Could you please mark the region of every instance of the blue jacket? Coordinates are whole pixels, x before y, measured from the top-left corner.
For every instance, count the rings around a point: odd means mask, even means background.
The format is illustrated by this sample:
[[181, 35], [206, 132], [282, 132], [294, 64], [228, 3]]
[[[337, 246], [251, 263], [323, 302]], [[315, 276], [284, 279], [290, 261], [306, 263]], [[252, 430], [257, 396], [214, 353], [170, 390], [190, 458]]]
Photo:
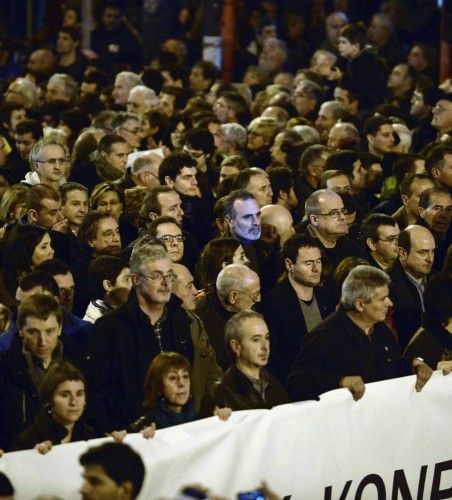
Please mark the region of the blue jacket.
[[[62, 335], [69, 337], [78, 344], [82, 346], [85, 346], [89, 339], [92, 328], [93, 325], [89, 322], [83, 320], [72, 314], [63, 308], [63, 322]], [[16, 324], [17, 313], [13, 319], [15, 325], [0, 335], [0, 353], [9, 351], [12, 344], [13, 340], [18, 332], [18, 329]]]

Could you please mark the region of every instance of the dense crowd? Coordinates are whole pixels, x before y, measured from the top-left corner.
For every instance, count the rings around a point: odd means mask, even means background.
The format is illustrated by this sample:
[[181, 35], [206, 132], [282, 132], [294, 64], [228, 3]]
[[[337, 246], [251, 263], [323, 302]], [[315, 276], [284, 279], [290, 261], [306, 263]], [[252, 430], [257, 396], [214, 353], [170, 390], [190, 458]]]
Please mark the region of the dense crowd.
[[[115, 3], [105, 3], [91, 38], [91, 49], [82, 51], [77, 9], [66, 9], [61, 28], [41, 33], [22, 67], [5, 63], [1, 72], [5, 91], [0, 108], [0, 253], [0, 447], [5, 451], [34, 448], [44, 454], [57, 444], [107, 435], [120, 442], [129, 431], [151, 439], [156, 430], [214, 415], [225, 421], [233, 410], [268, 408], [292, 401], [315, 399], [328, 390], [344, 387], [360, 400], [366, 383], [416, 373], [416, 390], [421, 390], [434, 370], [452, 371], [452, 197], [452, 80], [439, 82], [435, 48], [396, 24], [393, 10], [399, 2], [387, 2], [369, 16], [369, 27], [338, 7], [317, 14], [288, 9], [278, 18], [277, 2], [263, 1], [247, 21], [250, 33], [237, 44], [234, 82], [221, 80], [219, 70], [211, 61], [190, 59], [197, 55], [188, 27], [183, 36], [164, 39], [156, 56], [143, 65], [142, 46]], [[184, 6], [179, 13], [179, 22], [195, 14]], [[86, 499], [93, 484], [85, 477]]]

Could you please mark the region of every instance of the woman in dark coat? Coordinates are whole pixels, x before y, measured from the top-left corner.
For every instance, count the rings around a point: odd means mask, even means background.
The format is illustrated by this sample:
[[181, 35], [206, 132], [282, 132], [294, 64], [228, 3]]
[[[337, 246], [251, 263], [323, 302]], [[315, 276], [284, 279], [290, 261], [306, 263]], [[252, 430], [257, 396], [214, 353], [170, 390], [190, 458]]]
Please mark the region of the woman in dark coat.
[[93, 429], [84, 423], [83, 417], [86, 401], [85, 387], [86, 383], [83, 375], [76, 367], [69, 363], [63, 363], [50, 369], [43, 381], [40, 390], [43, 404], [32, 424], [22, 431], [16, 439], [15, 450], [19, 450], [35, 448], [41, 453], [47, 453], [53, 445], [91, 439], [96, 437]]

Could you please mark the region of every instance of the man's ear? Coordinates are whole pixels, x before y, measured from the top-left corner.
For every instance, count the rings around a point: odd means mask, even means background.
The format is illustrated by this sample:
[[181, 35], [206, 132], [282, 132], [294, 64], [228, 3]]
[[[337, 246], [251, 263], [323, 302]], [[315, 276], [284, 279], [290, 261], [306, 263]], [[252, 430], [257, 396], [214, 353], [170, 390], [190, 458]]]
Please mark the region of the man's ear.
[[314, 214], [312, 214], [308, 216], [309, 222], [311, 224], [315, 226], [317, 225], [317, 216]]
[[235, 304], [237, 299], [238, 293], [237, 291], [233, 290], [228, 293], [225, 298], [226, 302], [231, 305]]
[[289, 193], [281, 189], [278, 193], [278, 198], [282, 200], [283, 201], [287, 201], [289, 198]]
[[374, 136], [370, 135], [372, 134], [368, 134], [367, 133], [366, 138], [369, 144], [373, 144], [374, 140]]
[[440, 177], [441, 173], [439, 168], [435, 166], [431, 170], [431, 175], [433, 179], [436, 179]]
[[131, 500], [135, 498], [134, 486], [133, 485], [132, 481], [128, 480], [122, 482], [119, 486], [119, 494], [118, 498], [122, 500]]
[[37, 223], [38, 219], [38, 214], [36, 210], [34, 209], [29, 209], [28, 212], [28, 218], [29, 222], [36, 223]]
[[405, 206], [406, 208], [408, 201], [408, 196], [406, 195], [401, 195], [401, 199], [403, 206]]
[[148, 214], [148, 219], [152, 221], [156, 220], [159, 216], [160, 215], [154, 212], [150, 211]]
[[294, 266], [292, 262], [289, 258], [286, 258], [284, 261], [285, 269], [290, 273], [293, 269]]
[[235, 339], [231, 339], [229, 344], [231, 349], [236, 356], [238, 357], [240, 354], [240, 343]]
[[366, 245], [371, 249], [369, 250], [374, 251], [376, 250], [376, 246], [374, 240], [373, 242], [372, 238], [367, 238], [366, 241]]
[[135, 288], [138, 285], [139, 277], [136, 273], [131, 273], [132, 286], [133, 285]]
[[358, 298], [353, 303], [354, 306], [356, 311], [361, 312], [363, 311], [363, 307], [364, 301], [362, 299]]
[[170, 178], [172, 177], [166, 176], [165, 176], [164, 180], [166, 185], [170, 186], [172, 189], [174, 186], [174, 180]]
[[113, 286], [110, 280], [105, 279], [102, 281], [102, 285], [105, 291], [107, 292], [111, 292], [113, 290]]
[[229, 228], [231, 228], [232, 224], [232, 220], [230, 216], [229, 215], [225, 215], [225, 217], [224, 217]]
[[399, 256], [400, 263], [401, 262], [405, 262], [408, 256], [408, 255], [405, 249], [401, 247], [400, 246], [398, 250]]

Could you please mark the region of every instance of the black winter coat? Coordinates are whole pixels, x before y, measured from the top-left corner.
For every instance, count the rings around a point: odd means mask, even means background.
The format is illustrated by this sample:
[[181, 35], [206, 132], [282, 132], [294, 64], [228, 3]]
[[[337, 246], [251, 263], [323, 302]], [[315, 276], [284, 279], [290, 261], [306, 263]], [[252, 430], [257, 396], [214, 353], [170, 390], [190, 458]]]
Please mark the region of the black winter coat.
[[[22, 351], [22, 342], [19, 335], [15, 335], [10, 350], [2, 354], [0, 358], [0, 447], [5, 450], [9, 450], [15, 438], [26, 426], [30, 424], [40, 408], [41, 403], [38, 392], [29, 375], [26, 361]], [[63, 346], [63, 360], [71, 362], [78, 367], [82, 367], [81, 347], [69, 338], [60, 336], [60, 340]]]
[[[124, 429], [142, 414], [143, 390], [145, 375], [150, 363], [161, 351], [151, 322], [138, 305], [136, 293], [132, 290], [126, 304], [98, 319], [95, 324], [87, 350], [87, 371], [89, 395], [88, 413], [92, 423], [100, 433]], [[190, 331], [190, 320], [186, 313], [180, 306], [180, 300], [173, 295], [167, 306], [166, 317], [163, 324], [162, 345], [164, 351], [175, 351], [187, 357], [193, 364], [194, 354]]]
[[[270, 352], [269, 369], [270, 373], [277, 377], [280, 382], [284, 384], [301, 345], [301, 341], [308, 333], [305, 321], [298, 298], [287, 277], [264, 297], [258, 308], [263, 315], [270, 331]], [[319, 286], [314, 288], [315, 295], [322, 319], [326, 317], [334, 311], [335, 305], [335, 294]]]

